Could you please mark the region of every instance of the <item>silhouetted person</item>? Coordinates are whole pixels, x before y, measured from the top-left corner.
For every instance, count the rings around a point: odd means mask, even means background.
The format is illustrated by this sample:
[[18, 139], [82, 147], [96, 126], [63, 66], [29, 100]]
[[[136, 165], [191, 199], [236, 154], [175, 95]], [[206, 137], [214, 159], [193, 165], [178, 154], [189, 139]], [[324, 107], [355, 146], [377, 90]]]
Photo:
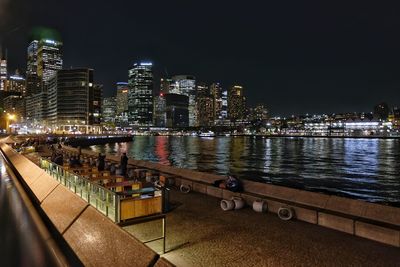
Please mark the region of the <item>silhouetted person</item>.
[[101, 153], [99, 153], [98, 158], [98, 171], [103, 171], [105, 168], [105, 156], [101, 155]]
[[120, 164], [121, 168], [121, 175], [125, 176], [127, 171], [128, 158], [126, 154], [127, 153], [123, 153], [122, 157], [121, 155], [121, 160]]

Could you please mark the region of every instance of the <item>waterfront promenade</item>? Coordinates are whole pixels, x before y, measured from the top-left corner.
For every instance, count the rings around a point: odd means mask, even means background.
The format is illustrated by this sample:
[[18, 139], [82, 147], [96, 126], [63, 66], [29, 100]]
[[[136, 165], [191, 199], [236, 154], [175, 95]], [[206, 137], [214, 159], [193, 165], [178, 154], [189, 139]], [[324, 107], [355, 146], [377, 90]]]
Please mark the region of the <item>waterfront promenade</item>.
[[[248, 208], [237, 211], [223, 212], [219, 206], [220, 196], [218, 198], [195, 192], [184, 194], [172, 189], [171, 194], [171, 202], [175, 208], [167, 214], [167, 251], [173, 249], [162, 256], [178, 266], [397, 266], [400, 261], [400, 249], [321, 227], [317, 225], [298, 221], [285, 222], [278, 219], [276, 214], [270, 213], [259, 214]], [[141, 240], [147, 240], [158, 236], [157, 231], [161, 228], [155, 223], [125, 227], [125, 229]], [[161, 252], [161, 245], [155, 242], [148, 245], [157, 252]]]
[[[279, 219], [276, 214], [269, 213], [265, 214], [256, 213], [250, 207], [241, 210], [224, 212], [220, 209], [219, 204], [220, 199], [194, 192], [183, 194], [177, 191], [171, 191], [171, 200], [177, 207], [171, 212], [167, 214], [167, 250], [174, 249], [162, 256], [178, 266], [365, 266], [400, 266], [400, 249], [318, 226], [299, 221], [284, 222]], [[160, 228], [159, 222], [123, 227], [139, 239], [144, 240], [156, 237]], [[155, 242], [148, 245], [156, 251], [161, 251], [161, 242]]]

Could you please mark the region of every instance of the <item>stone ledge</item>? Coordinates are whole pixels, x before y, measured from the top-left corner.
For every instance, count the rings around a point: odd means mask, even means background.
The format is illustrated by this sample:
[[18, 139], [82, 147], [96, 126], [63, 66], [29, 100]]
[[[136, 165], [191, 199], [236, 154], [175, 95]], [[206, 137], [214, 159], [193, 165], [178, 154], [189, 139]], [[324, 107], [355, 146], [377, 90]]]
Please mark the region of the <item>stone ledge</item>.
[[344, 232], [351, 234], [354, 234], [354, 221], [351, 219], [341, 217], [321, 212], [319, 212], [318, 215], [318, 225]]
[[369, 239], [394, 246], [399, 247], [400, 247], [400, 231], [390, 229], [370, 224], [361, 222], [355, 222], [355, 235], [361, 237]]
[[[55, 226], [60, 233], [63, 233], [66, 229], [80, 214], [89, 204], [69, 190], [62, 185], [58, 185], [42, 203], [41, 206], [42, 208]], [[68, 203], [68, 205], [65, 204]]]
[[359, 217], [364, 213], [367, 206], [365, 202], [359, 200], [355, 200], [336, 196], [330, 196], [330, 197], [327, 203], [326, 208], [328, 210], [339, 212], [347, 214], [354, 216]]
[[222, 196], [222, 190], [223, 189], [212, 186], [207, 186], [207, 195], [219, 198], [222, 198], [223, 194]]
[[156, 262], [159, 256], [149, 248], [115, 224], [110, 220], [96, 211], [94, 208], [89, 206], [79, 217], [63, 235], [65, 239], [78, 256], [85, 266], [151, 266]]

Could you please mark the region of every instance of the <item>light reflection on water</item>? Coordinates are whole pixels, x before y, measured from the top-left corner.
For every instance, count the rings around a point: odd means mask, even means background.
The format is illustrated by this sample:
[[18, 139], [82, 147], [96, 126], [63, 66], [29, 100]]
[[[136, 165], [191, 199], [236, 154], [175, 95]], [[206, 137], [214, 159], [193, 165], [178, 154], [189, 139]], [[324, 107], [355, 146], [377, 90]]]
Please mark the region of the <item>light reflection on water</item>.
[[376, 202], [387, 202], [395, 205], [400, 203], [400, 140], [386, 139], [353, 139], [331, 138], [281, 138], [231, 137], [202, 138], [194, 137], [136, 136], [133, 142], [129, 143], [113, 144], [91, 147], [94, 151], [113, 154], [120, 154], [126, 151], [129, 157], [144, 160], [148, 160], [165, 164], [221, 174], [233, 174], [242, 178], [314, 191], [323, 192]]

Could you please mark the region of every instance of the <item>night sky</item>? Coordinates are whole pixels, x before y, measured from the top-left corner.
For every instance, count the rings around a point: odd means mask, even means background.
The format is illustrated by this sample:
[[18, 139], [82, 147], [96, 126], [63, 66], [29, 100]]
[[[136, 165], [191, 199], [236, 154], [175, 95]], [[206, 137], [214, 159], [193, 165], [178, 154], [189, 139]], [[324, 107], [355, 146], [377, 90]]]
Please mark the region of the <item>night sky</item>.
[[105, 95], [111, 95], [116, 81], [126, 81], [128, 68], [137, 60], [152, 60], [155, 65], [155, 72], [157, 80], [161, 75], [188, 74], [195, 75], [199, 81], [211, 82], [220, 81], [225, 88], [235, 83], [245, 86], [249, 104], [265, 103], [274, 115], [284, 115], [308, 113], [327, 113], [353, 111], [371, 111], [375, 104], [385, 101], [392, 105], [400, 105], [400, 19], [398, 7], [392, 6], [367, 6], [363, 1], [361, 5], [331, 5], [324, 1], [303, 1], [209, 1], [129, 1], [115, 0], [111, 1], [79, 0], [0, 0], [0, 31], [4, 46], [8, 48], [10, 69], [25, 68], [26, 48], [30, 31], [35, 26], [53, 27], [61, 33], [64, 46], [64, 67], [90, 67], [95, 69], [96, 82], [104, 84]]

